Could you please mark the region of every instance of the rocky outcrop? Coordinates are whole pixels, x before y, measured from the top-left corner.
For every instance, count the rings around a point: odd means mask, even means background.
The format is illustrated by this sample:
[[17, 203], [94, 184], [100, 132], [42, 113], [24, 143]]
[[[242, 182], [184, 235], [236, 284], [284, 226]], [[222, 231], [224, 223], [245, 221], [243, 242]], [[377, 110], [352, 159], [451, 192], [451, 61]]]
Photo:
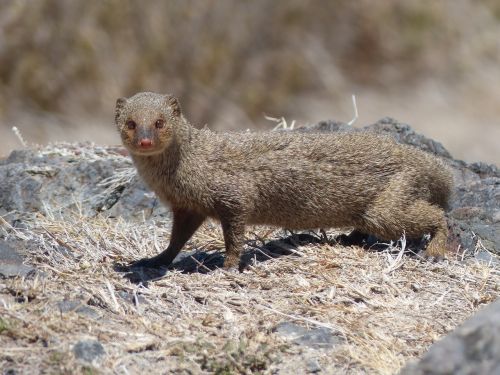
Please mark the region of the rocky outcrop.
[[500, 300], [499, 299], [476, 314], [453, 332], [441, 340], [433, 344], [428, 351], [419, 362], [409, 364], [401, 371], [400, 375], [469, 375], [478, 374], [487, 375], [500, 374]]
[[[89, 145], [62, 144], [41, 149], [15, 151], [6, 159], [0, 162], [0, 215], [12, 223], [19, 219], [23, 214], [33, 212], [63, 216], [72, 210], [78, 210], [82, 215], [94, 216], [100, 213], [110, 216], [120, 216], [134, 220], [160, 216], [164, 218], [169, 217], [168, 210], [160, 204], [137, 177], [130, 160], [122, 149], [117, 147], [97, 147]], [[413, 131], [410, 126], [389, 118], [385, 118], [374, 124], [358, 129], [339, 122], [325, 121], [308, 127], [296, 129], [301, 132], [367, 131], [388, 134], [399, 142], [409, 144], [435, 154], [446, 160], [454, 170], [456, 191], [451, 203], [451, 209], [448, 215], [451, 229], [463, 249], [475, 250], [478, 245], [500, 254], [500, 172], [496, 166], [483, 163], [467, 163], [452, 158], [448, 151], [439, 143]]]
[[8, 158], [0, 162], [0, 215], [12, 223], [19, 219], [23, 214], [39, 212], [45, 215], [65, 216], [70, 212], [76, 210], [84, 216], [94, 216], [101, 213], [111, 216], [121, 216], [133, 219], [141, 219], [145, 216], [168, 215], [167, 210], [160, 205], [136, 175], [130, 159], [123, 155], [123, 150], [115, 147], [98, 147], [88, 144], [62, 144], [45, 148], [13, 151]]
[[297, 131], [306, 132], [334, 132], [338, 131], [342, 132], [365, 131], [369, 131], [381, 134], [389, 135], [395, 138], [399, 143], [403, 143], [415, 146], [427, 151], [446, 158], [451, 158], [451, 156], [442, 144], [417, 133], [407, 124], [401, 123], [396, 120], [389, 117], [386, 117], [374, 124], [366, 126], [362, 128], [356, 128], [341, 122], [331, 121], [322, 121], [314, 125], [297, 129]]

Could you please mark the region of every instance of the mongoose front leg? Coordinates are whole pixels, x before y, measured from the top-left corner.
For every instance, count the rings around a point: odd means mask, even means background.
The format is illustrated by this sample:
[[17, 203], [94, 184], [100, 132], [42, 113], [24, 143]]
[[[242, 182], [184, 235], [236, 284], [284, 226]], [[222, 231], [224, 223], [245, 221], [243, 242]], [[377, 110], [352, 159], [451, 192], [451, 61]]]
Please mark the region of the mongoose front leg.
[[199, 227], [205, 219], [205, 216], [195, 212], [183, 209], [179, 209], [173, 208], [173, 223], [170, 242], [166, 250], [159, 254], [151, 258], [145, 258], [135, 262], [130, 265], [131, 268], [137, 268], [141, 267], [148, 268], [153, 268], [166, 267], [170, 265], [185, 244]]
[[224, 237], [225, 245], [226, 256], [223, 268], [226, 270], [234, 270], [239, 268], [240, 258], [240, 254], [243, 243], [244, 234], [244, 230], [245, 226], [244, 221], [239, 218], [233, 216], [229, 218], [220, 218]]

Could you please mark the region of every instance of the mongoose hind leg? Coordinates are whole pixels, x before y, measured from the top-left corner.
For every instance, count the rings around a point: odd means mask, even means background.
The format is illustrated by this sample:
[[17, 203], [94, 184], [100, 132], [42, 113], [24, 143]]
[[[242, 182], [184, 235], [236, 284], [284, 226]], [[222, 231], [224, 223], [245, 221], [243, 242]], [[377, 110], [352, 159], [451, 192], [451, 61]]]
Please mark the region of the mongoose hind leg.
[[431, 240], [428, 245], [423, 255], [426, 258], [430, 260], [436, 260], [436, 261], [444, 259], [446, 257], [447, 249], [448, 230], [446, 220], [443, 213], [442, 221], [440, 219], [440, 223], [432, 235]]
[[424, 253], [424, 257], [430, 260], [441, 260], [446, 257], [447, 247], [448, 228], [443, 209], [437, 206], [422, 200], [418, 200], [411, 205], [406, 211], [409, 221], [409, 225], [405, 235], [412, 239], [419, 239], [425, 234], [431, 234], [431, 239]]
[[384, 240], [396, 240], [404, 234], [410, 239], [419, 239], [426, 234], [431, 234], [431, 240], [424, 254], [424, 257], [437, 260], [445, 257], [448, 232], [447, 225], [443, 209], [437, 206], [431, 204], [424, 200], [420, 199], [405, 205], [402, 201], [394, 200], [385, 200], [381, 199], [369, 209], [365, 216], [365, 227], [361, 229], [378, 237]]
[[130, 268], [155, 268], [166, 267], [170, 265], [185, 244], [205, 220], [205, 216], [188, 210], [173, 208], [173, 223], [170, 241], [166, 250], [159, 254], [151, 258], [144, 258], [131, 264]]

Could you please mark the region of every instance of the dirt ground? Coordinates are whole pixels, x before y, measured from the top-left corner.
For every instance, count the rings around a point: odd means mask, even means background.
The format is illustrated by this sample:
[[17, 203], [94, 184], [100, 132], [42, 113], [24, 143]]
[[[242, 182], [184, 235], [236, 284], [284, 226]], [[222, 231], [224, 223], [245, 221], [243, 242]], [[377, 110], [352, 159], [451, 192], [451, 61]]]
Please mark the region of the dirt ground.
[[[497, 265], [479, 262], [468, 254], [438, 263], [430, 263], [408, 253], [404, 241], [379, 252], [336, 245], [318, 234], [307, 236], [318, 240], [282, 242], [288, 236], [283, 231], [262, 227], [249, 228], [246, 245], [248, 266], [244, 273], [229, 273], [217, 268], [223, 246], [222, 234], [217, 224], [208, 222], [187, 245], [185, 259], [173, 270], [152, 275], [124, 273], [121, 265], [141, 257], [156, 253], [168, 243], [169, 225], [165, 223], [128, 223], [120, 219], [72, 217], [62, 220], [55, 215], [33, 217], [24, 228], [0, 227], [9, 241], [22, 240], [29, 244], [28, 259], [39, 271], [35, 277], [0, 280], [0, 369], [2, 373], [106, 373], [129, 374], [144, 372], [155, 373], [282, 374], [311, 372], [365, 374], [369, 373], [394, 374], [407, 362], [422, 355], [432, 343], [456, 327], [483, 305], [498, 297], [500, 285], [500, 272]], [[280, 330], [283, 324], [324, 335], [317, 341], [298, 341]], [[269, 240], [278, 241], [270, 248]], [[81, 343], [92, 343], [90, 348]]]

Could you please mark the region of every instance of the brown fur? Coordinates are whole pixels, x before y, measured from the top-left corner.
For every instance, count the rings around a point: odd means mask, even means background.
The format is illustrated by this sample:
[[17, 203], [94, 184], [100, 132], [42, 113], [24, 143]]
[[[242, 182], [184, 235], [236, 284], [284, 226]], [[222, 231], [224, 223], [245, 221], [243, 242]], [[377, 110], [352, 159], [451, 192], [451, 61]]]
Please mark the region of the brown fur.
[[[215, 133], [209, 130], [197, 130], [183, 117], [178, 101], [173, 96], [150, 93], [140, 93], [128, 99], [117, 99], [116, 123], [124, 144], [129, 151], [140, 175], [163, 203], [171, 206], [173, 213], [173, 226], [170, 244], [166, 250], [154, 258], [138, 261], [137, 266], [166, 266], [171, 263], [182, 247], [208, 216], [221, 221], [226, 248], [225, 268], [238, 266], [246, 224], [265, 224], [297, 229], [340, 227], [353, 227], [362, 232], [372, 234], [383, 240], [396, 240], [405, 232], [408, 238], [418, 238], [427, 233], [433, 236], [426, 253], [432, 256], [444, 256], [447, 230], [444, 212], [452, 186], [452, 177], [447, 167], [434, 156], [412, 147], [398, 144], [390, 138], [366, 133], [308, 134], [288, 132], [254, 133]], [[143, 138], [151, 139], [153, 144], [147, 151], [138, 146]], [[159, 130], [154, 126], [157, 119], [163, 119], [166, 125]], [[138, 125], [131, 131], [126, 125], [130, 119]]]

